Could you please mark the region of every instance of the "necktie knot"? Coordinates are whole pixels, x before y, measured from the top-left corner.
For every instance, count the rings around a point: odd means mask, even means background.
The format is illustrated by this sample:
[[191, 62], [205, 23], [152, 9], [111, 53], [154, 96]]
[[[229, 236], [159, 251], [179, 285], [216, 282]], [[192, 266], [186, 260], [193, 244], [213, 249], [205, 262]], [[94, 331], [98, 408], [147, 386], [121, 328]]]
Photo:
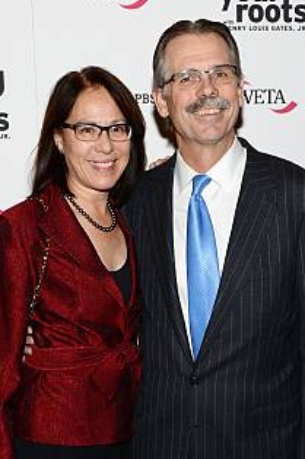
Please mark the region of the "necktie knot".
[[210, 183], [211, 179], [209, 176], [202, 174], [203, 175], [198, 175], [194, 176], [193, 181], [193, 185], [192, 196], [202, 195], [201, 194], [202, 190]]

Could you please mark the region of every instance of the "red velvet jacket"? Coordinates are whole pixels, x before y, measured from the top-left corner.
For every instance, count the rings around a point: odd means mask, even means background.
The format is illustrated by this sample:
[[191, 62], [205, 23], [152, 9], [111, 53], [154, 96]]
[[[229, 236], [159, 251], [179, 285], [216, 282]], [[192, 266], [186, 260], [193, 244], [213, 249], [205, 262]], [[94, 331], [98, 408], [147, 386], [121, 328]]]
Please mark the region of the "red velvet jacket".
[[[11, 436], [15, 435], [31, 441], [50, 444], [79, 445], [107, 444], [128, 440], [132, 434], [133, 409], [139, 377], [140, 367], [138, 348], [134, 345], [138, 331], [139, 313], [139, 294], [137, 285], [134, 248], [130, 234], [120, 214], [118, 220], [127, 240], [132, 282], [131, 296], [125, 305], [121, 293], [113, 277], [102, 264], [89, 239], [79, 224], [57, 187], [49, 186], [41, 195], [45, 205], [45, 210], [37, 200], [31, 199], [13, 207], [0, 216], [0, 437], [0, 459], [13, 459]], [[27, 357], [25, 365], [21, 363], [27, 325], [29, 320], [29, 306], [41, 267], [43, 251], [48, 238], [50, 242], [50, 251], [40, 293], [32, 322], [36, 346], [31, 357]]]

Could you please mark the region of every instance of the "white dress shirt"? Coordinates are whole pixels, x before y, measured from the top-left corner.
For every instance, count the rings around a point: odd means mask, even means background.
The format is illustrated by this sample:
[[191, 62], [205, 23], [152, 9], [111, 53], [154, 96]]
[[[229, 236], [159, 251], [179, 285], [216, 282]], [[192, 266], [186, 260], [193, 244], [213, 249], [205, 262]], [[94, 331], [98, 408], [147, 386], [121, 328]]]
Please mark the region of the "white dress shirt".
[[[247, 153], [236, 138], [232, 146], [229, 150], [206, 174], [211, 178], [211, 182], [203, 189], [202, 194], [208, 208], [214, 229], [218, 255], [220, 273], [222, 273], [237, 203], [246, 162]], [[192, 178], [199, 173], [189, 167], [178, 152], [174, 173], [173, 196], [173, 230], [175, 265], [178, 290], [181, 305], [189, 340], [190, 342], [190, 336], [188, 310], [188, 301], [186, 255], [187, 221], [187, 214], [189, 201], [192, 190]]]

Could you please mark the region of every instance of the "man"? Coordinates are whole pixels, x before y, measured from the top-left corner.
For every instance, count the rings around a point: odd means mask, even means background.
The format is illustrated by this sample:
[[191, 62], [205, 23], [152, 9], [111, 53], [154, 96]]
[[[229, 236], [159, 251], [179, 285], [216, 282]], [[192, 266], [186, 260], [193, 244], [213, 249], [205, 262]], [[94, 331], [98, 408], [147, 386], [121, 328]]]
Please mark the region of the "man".
[[[243, 101], [243, 83], [238, 48], [227, 27], [220, 23], [202, 19], [195, 22], [179, 21], [163, 33], [154, 54], [154, 98], [158, 114], [169, 123], [177, 146], [177, 152], [170, 160], [145, 175], [127, 210], [137, 245], [140, 277], [143, 294], [143, 327], [141, 337], [143, 365], [143, 378], [137, 411], [134, 459], [302, 459], [301, 445], [304, 429], [302, 402], [303, 383], [302, 374], [304, 355], [305, 234], [304, 221], [305, 199], [305, 174], [303, 169], [287, 161], [258, 152], [246, 141], [237, 137], [235, 131]], [[197, 295], [197, 300], [191, 299], [194, 277], [189, 259], [191, 240], [190, 205], [194, 175], [208, 176], [208, 181], [199, 198], [210, 221], [216, 246], [213, 250], [213, 268], [208, 267], [209, 283], [215, 284], [211, 311], [202, 313], [192, 322], [193, 308], [204, 302], [210, 294]], [[207, 321], [196, 346], [193, 328], [203, 322]], [[197, 269], [199, 286], [201, 272]]]

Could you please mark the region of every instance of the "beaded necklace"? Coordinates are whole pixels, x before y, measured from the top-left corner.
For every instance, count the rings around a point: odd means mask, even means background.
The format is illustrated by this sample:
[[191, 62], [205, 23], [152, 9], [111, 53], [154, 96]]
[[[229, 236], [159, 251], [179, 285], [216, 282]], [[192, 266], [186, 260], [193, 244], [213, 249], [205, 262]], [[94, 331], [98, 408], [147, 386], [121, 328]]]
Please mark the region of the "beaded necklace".
[[108, 226], [102, 226], [91, 217], [80, 205], [76, 203], [75, 199], [72, 195], [68, 194], [63, 195], [81, 215], [92, 225], [97, 229], [103, 232], [107, 233], [112, 232], [115, 228], [117, 224], [117, 220], [116, 217], [115, 212], [108, 200], [107, 202], [107, 207], [109, 211], [111, 218], [111, 224]]

